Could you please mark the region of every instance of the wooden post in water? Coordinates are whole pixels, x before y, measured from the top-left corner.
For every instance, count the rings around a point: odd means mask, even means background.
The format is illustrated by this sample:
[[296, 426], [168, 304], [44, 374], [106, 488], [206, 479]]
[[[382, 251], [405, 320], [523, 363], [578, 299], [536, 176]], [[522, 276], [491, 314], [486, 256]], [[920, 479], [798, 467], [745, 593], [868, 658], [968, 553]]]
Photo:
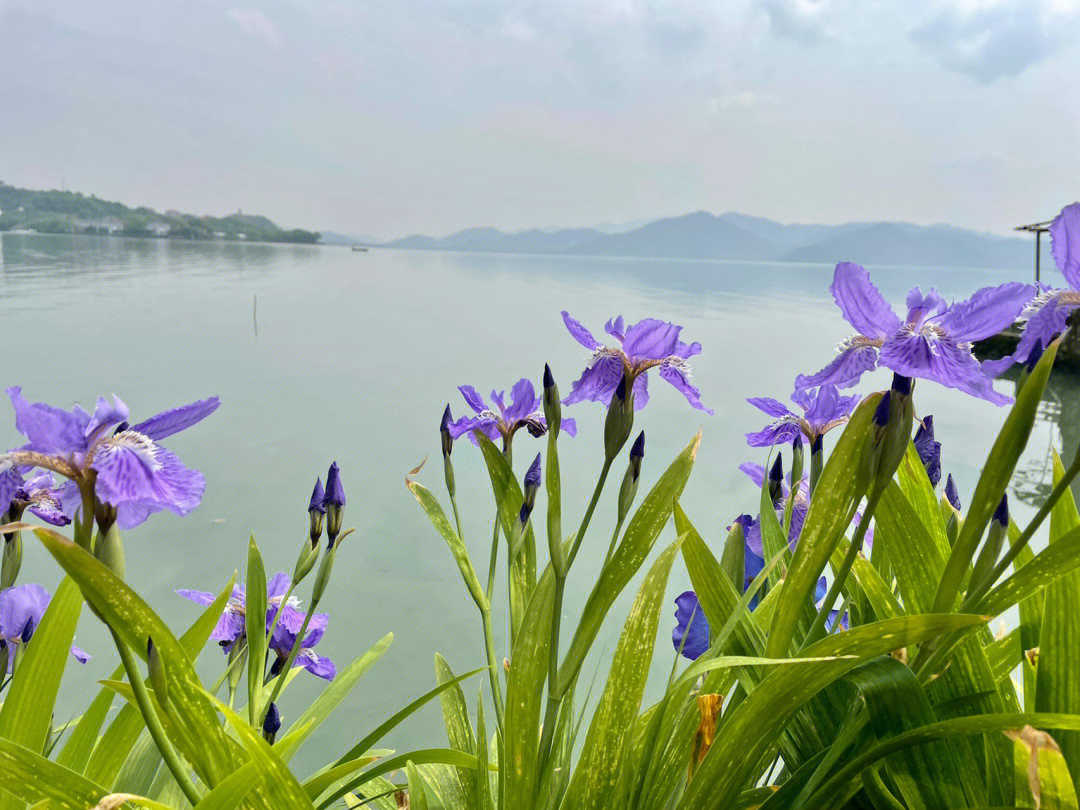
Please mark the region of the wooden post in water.
[[1035, 283], [1038, 285], [1041, 281], [1041, 238], [1042, 234], [1048, 231], [1051, 221], [1047, 221], [1031, 224], [1018, 226], [1013, 230], [1034, 233], [1035, 237], [1034, 270]]

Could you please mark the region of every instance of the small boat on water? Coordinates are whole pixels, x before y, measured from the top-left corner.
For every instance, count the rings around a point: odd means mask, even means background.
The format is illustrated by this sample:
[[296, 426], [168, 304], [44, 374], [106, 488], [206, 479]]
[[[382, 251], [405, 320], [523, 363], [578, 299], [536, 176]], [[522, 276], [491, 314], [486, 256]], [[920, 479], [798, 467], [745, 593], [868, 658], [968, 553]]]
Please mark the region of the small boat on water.
[[353, 252], [367, 252], [368, 250], [367, 246], [357, 245], [353, 244], [351, 248]]

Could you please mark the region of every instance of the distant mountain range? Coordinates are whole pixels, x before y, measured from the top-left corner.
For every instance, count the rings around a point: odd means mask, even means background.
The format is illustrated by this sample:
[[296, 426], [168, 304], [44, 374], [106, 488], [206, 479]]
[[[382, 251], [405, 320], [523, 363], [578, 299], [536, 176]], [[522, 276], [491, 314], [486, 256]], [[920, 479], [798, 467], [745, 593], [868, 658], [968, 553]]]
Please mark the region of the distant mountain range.
[[471, 228], [442, 238], [414, 235], [382, 243], [391, 248], [478, 252], [656, 258], [749, 260], [821, 263], [849, 260], [865, 264], [928, 265], [1009, 269], [1025, 267], [1031, 262], [1032, 246], [1029, 239], [1005, 237], [941, 225], [924, 226], [893, 222], [866, 222], [837, 225], [783, 224], [768, 219], [733, 213], [718, 216], [702, 211], [622, 229], [611, 226], [554, 230], [537, 229], [508, 233], [492, 228]]

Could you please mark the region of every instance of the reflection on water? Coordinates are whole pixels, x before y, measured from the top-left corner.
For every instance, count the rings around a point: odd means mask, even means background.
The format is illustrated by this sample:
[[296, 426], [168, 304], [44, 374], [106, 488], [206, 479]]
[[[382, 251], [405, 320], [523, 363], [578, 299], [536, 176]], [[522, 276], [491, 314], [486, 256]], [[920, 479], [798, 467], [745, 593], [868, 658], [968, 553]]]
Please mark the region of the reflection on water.
[[[1028, 451], [1016, 471], [1010, 490], [1019, 500], [1036, 508], [1041, 505], [1053, 487], [1052, 453], [1056, 449], [1066, 467], [1071, 462], [1073, 453], [1080, 447], [1080, 377], [1076, 373], [1055, 371], [1050, 378], [1036, 414], [1036, 428], [1029, 442]], [[1072, 486], [1075, 496], [1080, 497], [1080, 481], [1074, 480]]]

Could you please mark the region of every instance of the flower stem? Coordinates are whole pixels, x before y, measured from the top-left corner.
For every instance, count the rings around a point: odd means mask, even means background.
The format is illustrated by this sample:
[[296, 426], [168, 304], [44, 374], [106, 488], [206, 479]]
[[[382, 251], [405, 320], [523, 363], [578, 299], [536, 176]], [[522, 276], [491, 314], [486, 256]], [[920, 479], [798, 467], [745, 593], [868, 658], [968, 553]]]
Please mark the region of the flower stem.
[[501, 737], [503, 731], [504, 703], [500, 679], [500, 666], [496, 660], [493, 633], [489, 606], [481, 607], [481, 615], [485, 645], [485, 651], [488, 664], [489, 676], [498, 729]]
[[605, 557], [604, 564], [606, 566], [614, 552], [617, 542], [624, 520], [617, 520], [617, 522], [612, 535], [608, 550]]
[[188, 770], [168, 739], [156, 711], [153, 706], [137, 663], [131, 651], [114, 630], [109, 628], [112, 635], [137, 703], [151, 736], [163, 759], [185, 796], [194, 807], [202, 798], [190, 777]]
[[567, 559], [567, 571], [572, 566], [590, 522], [614, 458], [606, 458], [602, 468], [601, 473], [575, 538]]
[[276, 701], [301, 647], [312, 616], [317, 606], [318, 600], [313, 599], [309, 609], [306, 613], [300, 630], [297, 634], [285, 664], [275, 681], [271, 695], [258, 713], [258, 728], [261, 728], [270, 705]]

